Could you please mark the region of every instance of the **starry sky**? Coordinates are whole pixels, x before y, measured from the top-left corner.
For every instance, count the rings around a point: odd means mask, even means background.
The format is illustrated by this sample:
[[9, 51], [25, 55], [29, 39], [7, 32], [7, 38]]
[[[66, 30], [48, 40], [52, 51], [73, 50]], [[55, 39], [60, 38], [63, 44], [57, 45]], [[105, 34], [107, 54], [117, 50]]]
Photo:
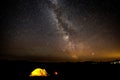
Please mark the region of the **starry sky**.
[[116, 59], [120, 59], [120, 26], [120, 5], [119, 0], [4, 0], [0, 2], [0, 11], [1, 9], [0, 16], [0, 40], [0, 51], [0, 59], [6, 59], [23, 60], [44, 61], [52, 62], [53, 61], [61, 61], [59, 62], [66, 61], [94, 61], [99, 60], [104, 61], [102, 60]]

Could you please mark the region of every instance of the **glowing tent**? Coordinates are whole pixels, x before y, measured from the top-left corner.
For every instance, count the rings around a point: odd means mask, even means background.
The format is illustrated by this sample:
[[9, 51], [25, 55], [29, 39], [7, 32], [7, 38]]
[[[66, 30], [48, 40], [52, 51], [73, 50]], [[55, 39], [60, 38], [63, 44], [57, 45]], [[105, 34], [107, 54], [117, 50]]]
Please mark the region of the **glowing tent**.
[[30, 77], [39, 76], [48, 76], [48, 75], [45, 69], [37, 68], [31, 72]]

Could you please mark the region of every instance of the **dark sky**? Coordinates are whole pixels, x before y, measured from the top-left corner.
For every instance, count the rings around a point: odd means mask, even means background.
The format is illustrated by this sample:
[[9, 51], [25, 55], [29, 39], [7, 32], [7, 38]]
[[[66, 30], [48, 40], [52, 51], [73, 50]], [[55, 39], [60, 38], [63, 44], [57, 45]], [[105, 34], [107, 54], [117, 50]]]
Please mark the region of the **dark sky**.
[[81, 61], [98, 60], [113, 59], [120, 58], [120, 5], [119, 0], [2, 0], [0, 3], [0, 40], [1, 38], [0, 45], [0, 50], [1, 48], [0, 57], [2, 59], [15, 59], [21, 60], [25, 59], [26, 60], [47, 61]]

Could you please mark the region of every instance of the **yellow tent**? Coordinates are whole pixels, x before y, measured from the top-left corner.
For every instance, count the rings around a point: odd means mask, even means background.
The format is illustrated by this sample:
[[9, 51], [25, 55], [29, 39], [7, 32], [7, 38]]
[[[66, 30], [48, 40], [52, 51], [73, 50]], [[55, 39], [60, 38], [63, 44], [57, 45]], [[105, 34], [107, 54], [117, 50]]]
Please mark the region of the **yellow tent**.
[[39, 76], [48, 76], [48, 75], [45, 69], [37, 68], [35, 69], [31, 72], [30, 77]]

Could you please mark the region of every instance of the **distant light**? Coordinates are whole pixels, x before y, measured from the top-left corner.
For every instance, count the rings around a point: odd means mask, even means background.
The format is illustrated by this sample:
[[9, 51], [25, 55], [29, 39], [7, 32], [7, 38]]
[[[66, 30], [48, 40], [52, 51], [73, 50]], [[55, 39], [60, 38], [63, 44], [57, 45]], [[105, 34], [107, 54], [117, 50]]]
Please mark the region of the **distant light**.
[[117, 64], [117, 62], [114, 62], [114, 64]]
[[30, 77], [39, 76], [48, 76], [46, 70], [45, 69], [37, 68], [31, 72]]
[[54, 75], [58, 75], [58, 71], [57, 73], [55, 70]]
[[120, 64], [120, 60], [118, 63]]

